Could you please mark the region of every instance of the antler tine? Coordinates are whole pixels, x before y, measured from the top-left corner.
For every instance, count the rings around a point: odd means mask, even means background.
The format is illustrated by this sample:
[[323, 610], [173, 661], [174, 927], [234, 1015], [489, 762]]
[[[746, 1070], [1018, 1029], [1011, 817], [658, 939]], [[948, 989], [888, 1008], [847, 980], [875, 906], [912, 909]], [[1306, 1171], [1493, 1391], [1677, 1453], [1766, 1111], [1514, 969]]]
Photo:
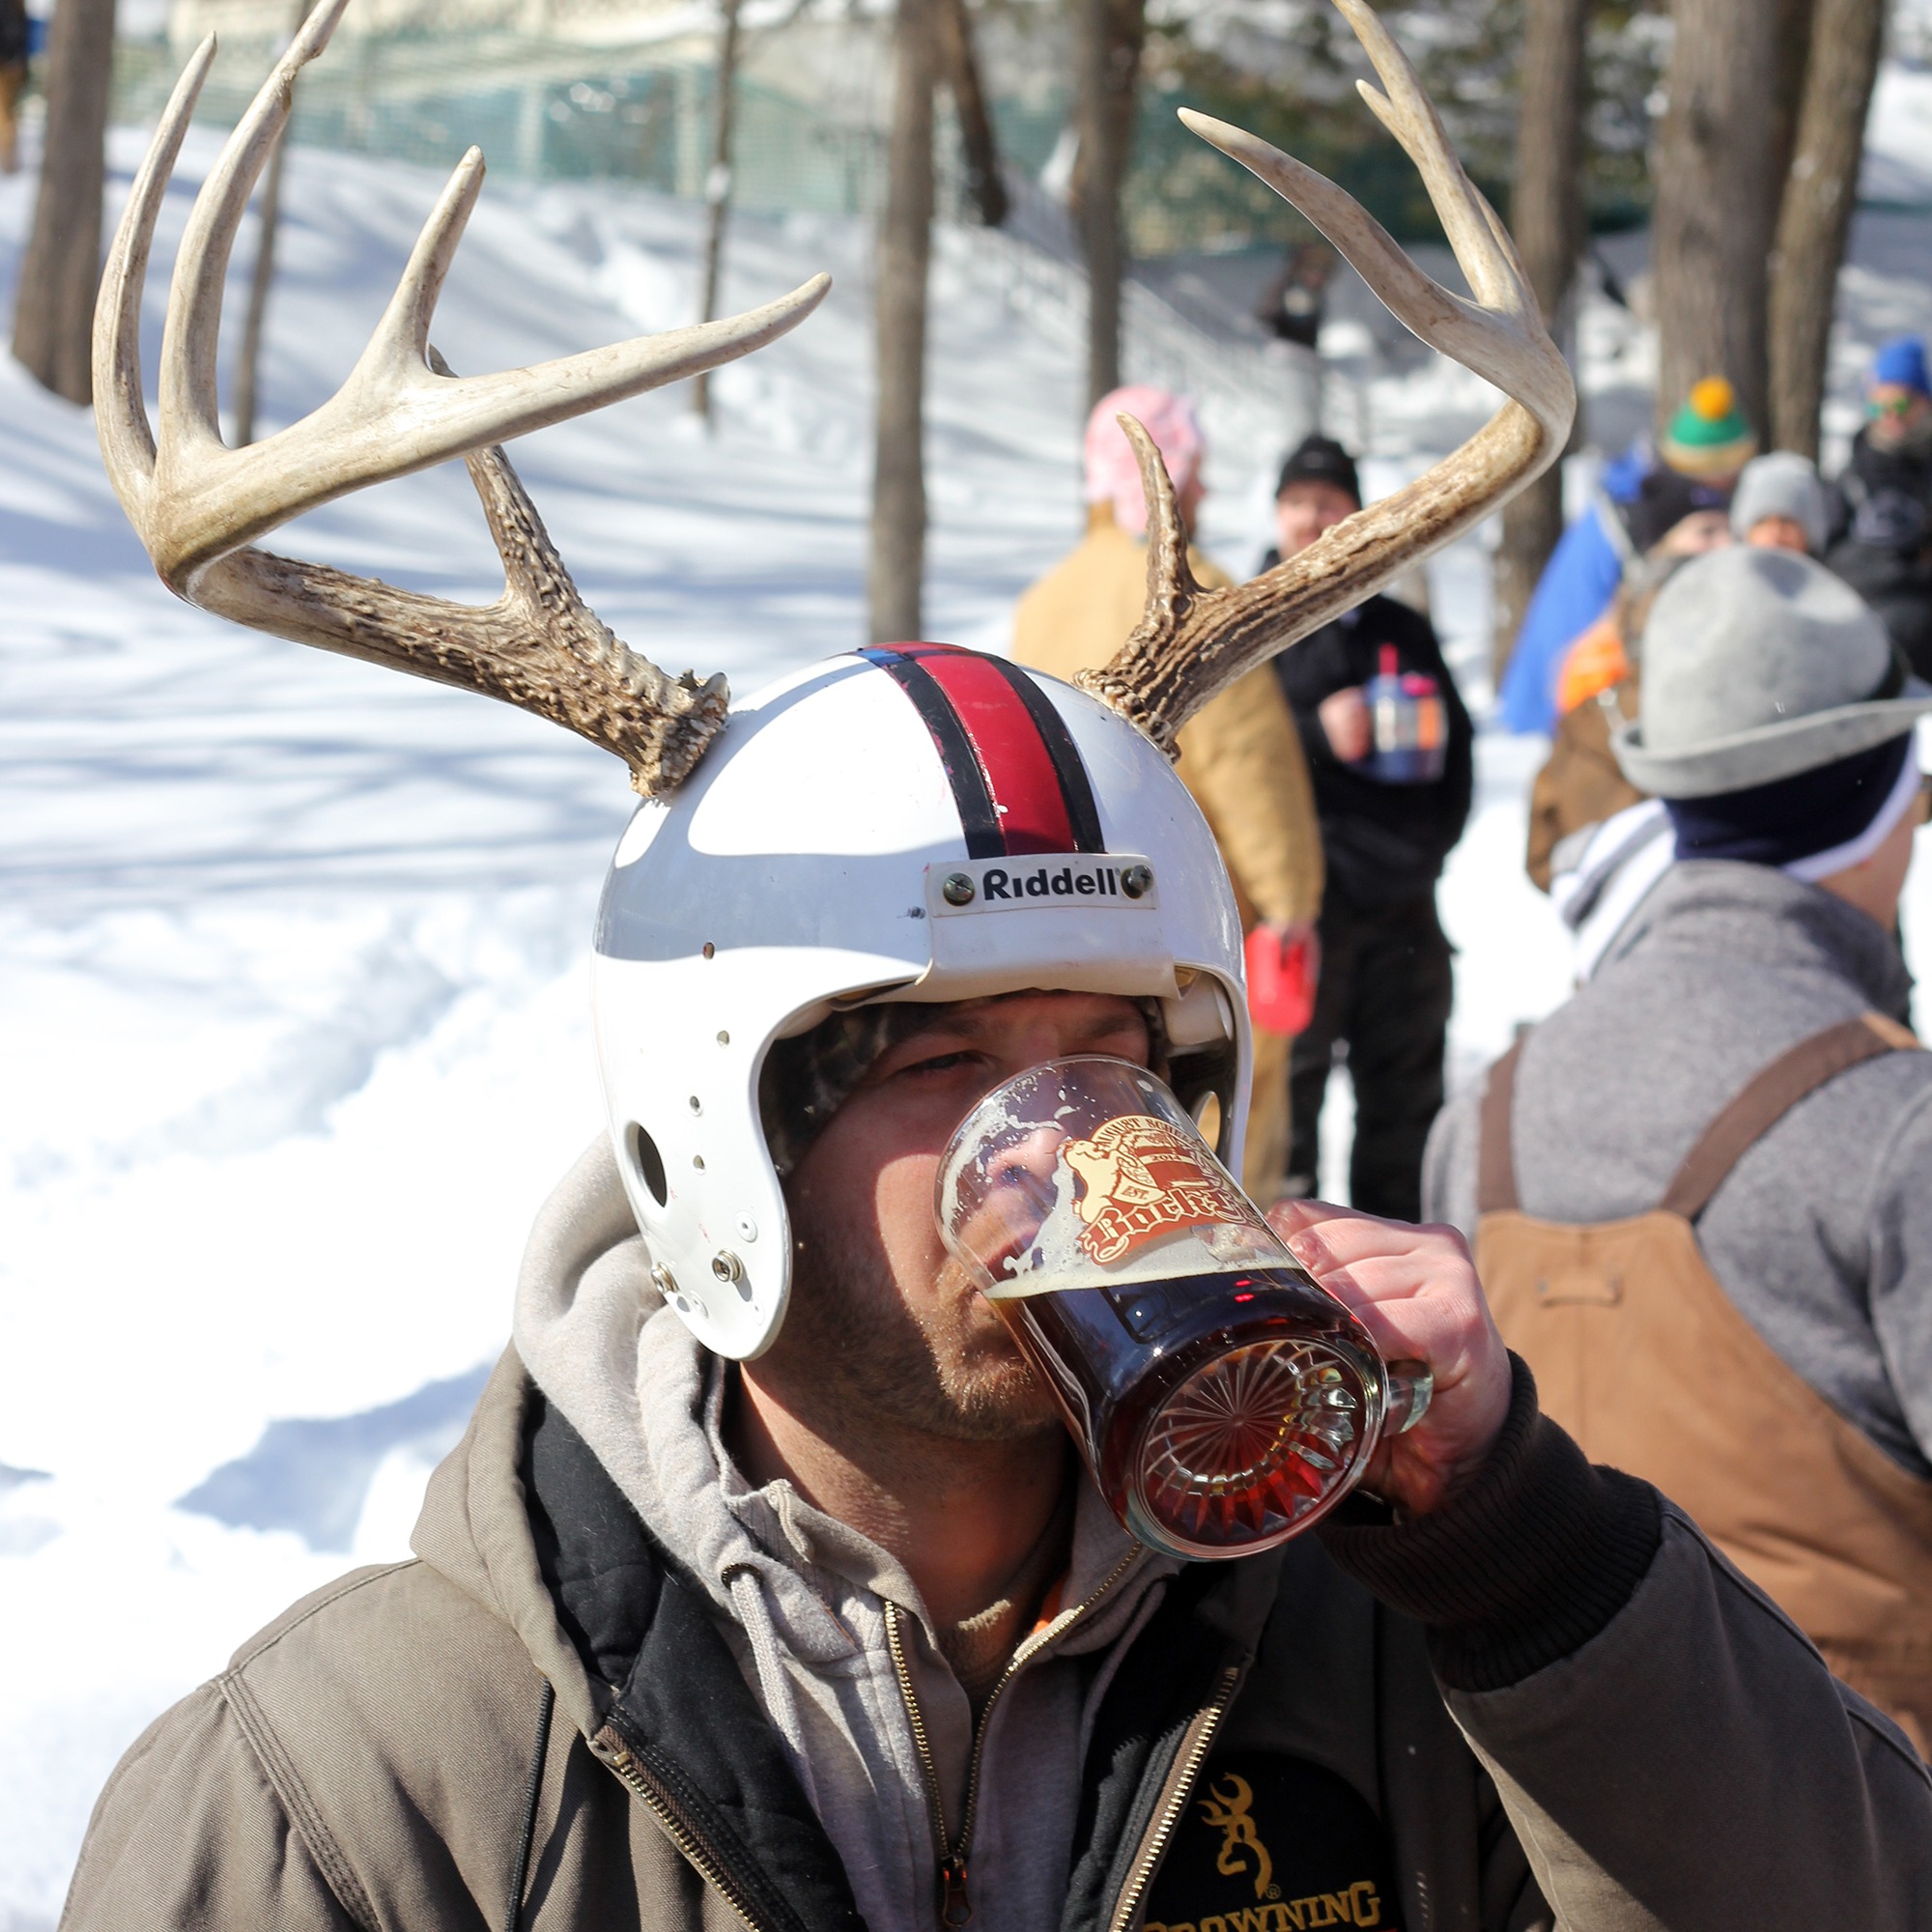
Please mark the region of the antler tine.
[[145, 500], [155, 468], [156, 444], [146, 409], [140, 360], [140, 322], [143, 290], [156, 224], [188, 123], [217, 48], [212, 34], [201, 42], [173, 90], [149, 151], [132, 183], [127, 208], [106, 257], [93, 340], [93, 388], [97, 403], [97, 432], [108, 474], [123, 505]]
[[1514, 245], [1504, 233], [1500, 259], [1495, 245], [1500, 225], [1454, 155], [1438, 113], [1384, 22], [1360, 0], [1335, 0], [1381, 78], [1386, 94], [1358, 79], [1357, 92], [1411, 160], [1422, 177], [1453, 250], [1478, 300], [1492, 307], [1519, 307], [1527, 290], [1516, 266]]
[[178, 254], [163, 337], [159, 388], [160, 411], [176, 425], [180, 443], [220, 445], [216, 382], [216, 359], [223, 291], [231, 252], [252, 190], [290, 115], [295, 78], [327, 45], [349, 0], [320, 0], [274, 66], [232, 133], [191, 209]]
[[[176, 268], [162, 355], [156, 495], [170, 506], [168, 518], [141, 526], [157, 569], [172, 588], [185, 592], [196, 572], [228, 552], [339, 496], [569, 418], [735, 359], [787, 331], [815, 308], [831, 284], [822, 274], [760, 309], [700, 326], [633, 340], [524, 368], [452, 381], [436, 380], [422, 358], [430, 314], [482, 181], [482, 156], [472, 149], [451, 175], [371, 340], [338, 392], [302, 421], [242, 450], [228, 451], [219, 441], [214, 365], [222, 276], [249, 191], [285, 119], [296, 73], [323, 50], [348, 0], [323, 0], [262, 87], [225, 146], [189, 216]], [[179, 146], [179, 133], [164, 123], [152, 156], [157, 201]]]
[[[1148, 594], [1144, 618], [1128, 640], [1127, 651], [1158, 651], [1184, 619], [1201, 590], [1191, 569], [1187, 532], [1180, 519], [1172, 481], [1157, 444], [1140, 420], [1123, 412], [1116, 418], [1133, 449], [1142, 481], [1148, 541]], [[1134, 710], [1127, 713], [1143, 729], [1153, 730], [1155, 721]], [[1116, 698], [1117, 709], [1126, 706]]]
[[[821, 274], [777, 301], [736, 317], [483, 377], [455, 379], [426, 343], [430, 316], [482, 181], [482, 156], [472, 149], [450, 177], [371, 340], [341, 390], [306, 418], [249, 447], [230, 451], [219, 441], [214, 363], [222, 277], [249, 191], [287, 115], [295, 73], [323, 50], [348, 0], [321, 0], [230, 137], [190, 212], [170, 294], [157, 423], [149, 427], [138, 363], [141, 293], [159, 207], [215, 45], [212, 37], [197, 52], [170, 99], [110, 249], [95, 324], [94, 359], [103, 458], [116, 493], [165, 582], [187, 601], [249, 626], [498, 697], [564, 724], [626, 760], [637, 791], [656, 797], [681, 781], [726, 721], [725, 679], [669, 678], [621, 642], [585, 605], [500, 447], [499, 441], [721, 364], [783, 334], [811, 313], [831, 285]], [[465, 457], [505, 568], [504, 595], [486, 609], [461, 605], [256, 550], [251, 540], [325, 501], [456, 456]]]
[[407, 372], [427, 357], [429, 328], [439, 296], [483, 185], [485, 167], [482, 151], [473, 145], [467, 151], [420, 232], [403, 274], [349, 383], [381, 379], [390, 366]]
[[1146, 729], [1172, 755], [1177, 730], [1196, 710], [1248, 670], [1364, 599], [1493, 512], [1556, 459], [1567, 440], [1576, 405], [1571, 374], [1549, 338], [1503, 225], [1464, 175], [1433, 106], [1401, 49], [1362, 0], [1336, 0], [1384, 80], [1387, 96], [1363, 85], [1364, 98], [1415, 161], [1477, 300], [1457, 298], [1421, 273], [1376, 220], [1336, 185], [1249, 133], [1184, 109], [1182, 122], [1292, 201], [1348, 258], [1385, 305], [1419, 338], [1485, 378], [1511, 398], [1476, 436], [1408, 487], [1348, 519], [1308, 549], [1243, 586], [1197, 593], [1178, 619], [1151, 592], [1147, 616], [1112, 663], [1078, 682]]

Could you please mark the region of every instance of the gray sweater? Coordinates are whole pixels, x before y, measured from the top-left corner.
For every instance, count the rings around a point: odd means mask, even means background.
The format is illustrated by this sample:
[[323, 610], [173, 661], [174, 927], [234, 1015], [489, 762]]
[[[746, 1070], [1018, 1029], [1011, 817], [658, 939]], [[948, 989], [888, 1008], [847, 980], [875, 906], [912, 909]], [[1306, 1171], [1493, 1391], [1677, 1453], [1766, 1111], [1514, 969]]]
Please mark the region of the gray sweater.
[[[1620, 1219], [1654, 1208], [1698, 1135], [1758, 1070], [1802, 1038], [1868, 1009], [1905, 1019], [1912, 980], [1889, 933], [1834, 895], [1758, 866], [1707, 860], [1676, 866], [1629, 923], [1593, 980], [1530, 1035], [1517, 1073], [1514, 1142], [1517, 1180], [1524, 1212], [1567, 1224]], [[1703, 1254], [1734, 1304], [1789, 1365], [1908, 1470], [1932, 1475], [1932, 1053], [1893, 1053], [1845, 1071], [1803, 1101], [1741, 1159], [1697, 1224]], [[1447, 1107], [1432, 1135], [1424, 1172], [1424, 1214], [1474, 1232], [1480, 1086]]]

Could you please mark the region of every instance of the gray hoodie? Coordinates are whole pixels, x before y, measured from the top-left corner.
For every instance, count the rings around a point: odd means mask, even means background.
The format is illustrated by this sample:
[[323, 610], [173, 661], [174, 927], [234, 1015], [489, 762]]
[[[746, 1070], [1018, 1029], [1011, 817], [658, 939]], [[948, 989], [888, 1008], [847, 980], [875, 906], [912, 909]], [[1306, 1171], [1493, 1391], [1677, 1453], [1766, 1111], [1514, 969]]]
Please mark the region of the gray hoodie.
[[[1839, 897], [1763, 867], [1701, 860], [1673, 867], [1620, 933], [1591, 981], [1530, 1035], [1518, 1066], [1513, 1123], [1518, 1188], [1524, 1212], [1567, 1224], [1618, 1219], [1654, 1208], [1695, 1138], [1758, 1071], [1802, 1038], [1868, 1009], [1903, 1020], [1912, 983], [1892, 936]], [[1703, 1254], [1732, 1301], [1786, 1362], [1908, 1470], [1932, 1475], [1932, 1053], [1894, 1053], [1849, 1069], [1804, 1099], [1745, 1154], [1697, 1223]], [[1424, 1214], [1474, 1232], [1480, 1089], [1461, 1094], [1439, 1118], [1429, 1144], [1424, 1179]]]
[[[867, 1537], [810, 1505], [782, 1479], [756, 1490], [735, 1468], [720, 1434], [726, 1376], [650, 1286], [642, 1242], [630, 1223], [605, 1225], [623, 1207], [607, 1138], [600, 1137], [543, 1210], [525, 1260], [515, 1321], [516, 1346], [538, 1384], [584, 1438], [674, 1559], [708, 1590], [722, 1630], [845, 1865], [862, 1914], [872, 1927], [937, 1927], [937, 1850], [923, 1770], [887, 1639], [886, 1604], [906, 1613], [907, 1663], [937, 1770], [949, 1835], [958, 1833], [965, 1807], [975, 1724], [970, 1701], [946, 1660], [917, 1587], [899, 1563]], [[1088, 1482], [1080, 1482], [1061, 1611], [986, 1710], [971, 1847], [973, 1923], [985, 1932], [1048, 1932], [1060, 1923], [1089, 1727], [1117, 1664], [1179, 1566], [1137, 1546]]]

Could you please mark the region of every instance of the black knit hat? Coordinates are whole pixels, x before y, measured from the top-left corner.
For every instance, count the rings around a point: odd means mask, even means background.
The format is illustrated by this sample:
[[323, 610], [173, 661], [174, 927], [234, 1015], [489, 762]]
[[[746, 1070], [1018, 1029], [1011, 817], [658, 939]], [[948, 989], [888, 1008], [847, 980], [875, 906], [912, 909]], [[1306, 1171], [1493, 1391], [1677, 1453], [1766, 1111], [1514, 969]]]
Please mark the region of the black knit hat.
[[1283, 465], [1275, 493], [1277, 497], [1293, 484], [1298, 482], [1317, 482], [1328, 484], [1347, 493], [1359, 507], [1362, 501], [1360, 485], [1355, 463], [1341, 443], [1318, 433], [1310, 435], [1292, 452]]

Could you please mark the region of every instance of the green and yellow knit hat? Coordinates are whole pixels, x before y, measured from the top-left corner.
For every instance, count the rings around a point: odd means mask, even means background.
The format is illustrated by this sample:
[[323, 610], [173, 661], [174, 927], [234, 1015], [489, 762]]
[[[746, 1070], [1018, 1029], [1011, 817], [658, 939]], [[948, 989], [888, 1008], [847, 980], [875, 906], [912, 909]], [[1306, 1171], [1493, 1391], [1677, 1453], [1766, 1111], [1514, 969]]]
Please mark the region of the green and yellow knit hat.
[[1673, 470], [1696, 478], [1734, 476], [1758, 451], [1758, 440], [1739, 406], [1733, 385], [1722, 377], [1710, 377], [1696, 383], [1671, 420], [1661, 449], [1662, 460]]

